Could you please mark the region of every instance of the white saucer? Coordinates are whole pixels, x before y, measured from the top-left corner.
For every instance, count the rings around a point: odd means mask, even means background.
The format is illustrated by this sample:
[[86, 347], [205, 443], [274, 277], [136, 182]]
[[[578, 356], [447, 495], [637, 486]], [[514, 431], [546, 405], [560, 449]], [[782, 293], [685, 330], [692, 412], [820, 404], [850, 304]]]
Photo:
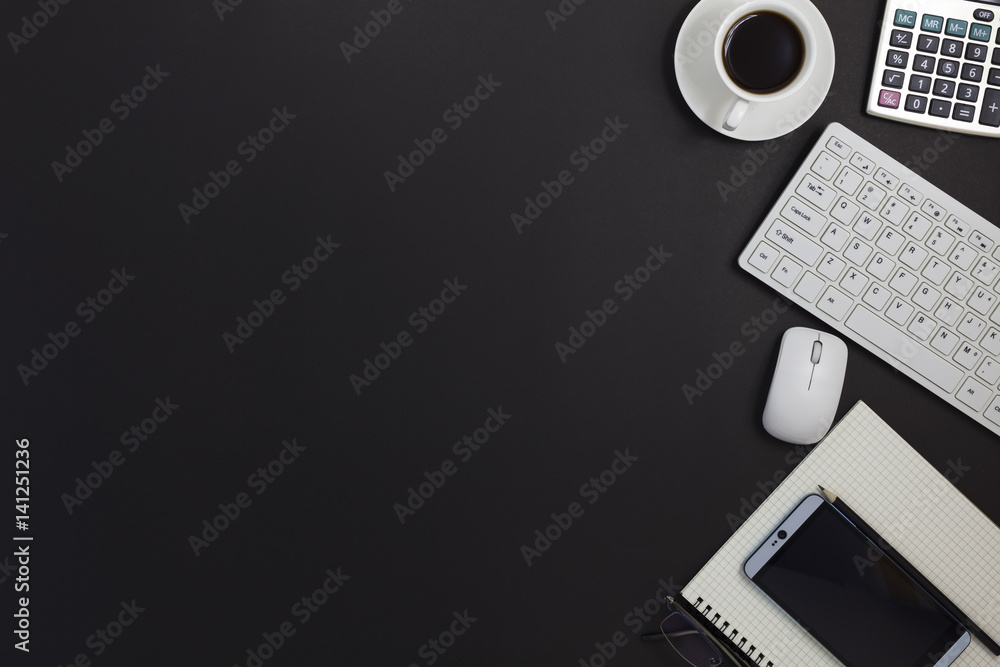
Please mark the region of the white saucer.
[[733, 131], [723, 130], [723, 123], [735, 97], [722, 80], [716, 68], [713, 51], [717, 31], [726, 17], [751, 0], [702, 0], [692, 10], [682, 25], [675, 49], [674, 62], [677, 81], [684, 99], [695, 114], [710, 127], [722, 134], [745, 141], [763, 141], [781, 136], [798, 128], [818, 110], [830, 89], [835, 69], [835, 47], [829, 27], [819, 10], [808, 0], [784, 0], [799, 9], [809, 22], [815, 35], [818, 51], [812, 74], [799, 91], [784, 99], [764, 104], [752, 103], [738, 128]]

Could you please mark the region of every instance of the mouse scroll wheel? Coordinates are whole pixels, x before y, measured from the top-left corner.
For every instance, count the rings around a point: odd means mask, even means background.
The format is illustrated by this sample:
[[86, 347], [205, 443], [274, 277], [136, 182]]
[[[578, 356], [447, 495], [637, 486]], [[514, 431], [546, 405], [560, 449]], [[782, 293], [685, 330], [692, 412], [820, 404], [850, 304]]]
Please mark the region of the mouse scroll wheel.
[[823, 344], [819, 341], [814, 341], [811, 354], [811, 362], [815, 364], [819, 363], [822, 353]]

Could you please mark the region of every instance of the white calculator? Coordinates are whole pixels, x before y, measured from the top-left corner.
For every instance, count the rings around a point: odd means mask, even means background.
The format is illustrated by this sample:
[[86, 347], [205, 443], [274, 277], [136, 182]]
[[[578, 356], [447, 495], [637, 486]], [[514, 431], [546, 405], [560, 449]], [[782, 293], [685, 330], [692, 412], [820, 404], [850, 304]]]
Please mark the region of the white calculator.
[[937, 129], [1000, 138], [1000, 4], [969, 0], [887, 0], [867, 108], [868, 113], [876, 116]]

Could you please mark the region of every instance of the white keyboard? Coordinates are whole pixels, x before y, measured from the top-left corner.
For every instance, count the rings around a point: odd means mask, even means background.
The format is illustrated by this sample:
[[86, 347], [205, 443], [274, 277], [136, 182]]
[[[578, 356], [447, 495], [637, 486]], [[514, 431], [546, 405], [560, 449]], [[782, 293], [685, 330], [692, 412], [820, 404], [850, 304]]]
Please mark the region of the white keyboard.
[[743, 269], [921, 384], [1000, 436], [1000, 262], [1000, 229], [842, 125], [831, 122], [738, 259]]

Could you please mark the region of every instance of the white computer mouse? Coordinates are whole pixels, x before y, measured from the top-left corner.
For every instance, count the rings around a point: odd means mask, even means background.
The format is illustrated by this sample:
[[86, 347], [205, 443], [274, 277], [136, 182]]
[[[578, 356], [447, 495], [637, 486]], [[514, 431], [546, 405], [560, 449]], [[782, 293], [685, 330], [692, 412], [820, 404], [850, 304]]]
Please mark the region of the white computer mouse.
[[770, 435], [793, 444], [814, 444], [823, 438], [832, 426], [839, 403], [844, 381], [848, 354], [846, 344], [834, 335], [803, 327], [795, 327], [786, 331], [782, 339], [777, 363], [763, 414], [763, 425]]

